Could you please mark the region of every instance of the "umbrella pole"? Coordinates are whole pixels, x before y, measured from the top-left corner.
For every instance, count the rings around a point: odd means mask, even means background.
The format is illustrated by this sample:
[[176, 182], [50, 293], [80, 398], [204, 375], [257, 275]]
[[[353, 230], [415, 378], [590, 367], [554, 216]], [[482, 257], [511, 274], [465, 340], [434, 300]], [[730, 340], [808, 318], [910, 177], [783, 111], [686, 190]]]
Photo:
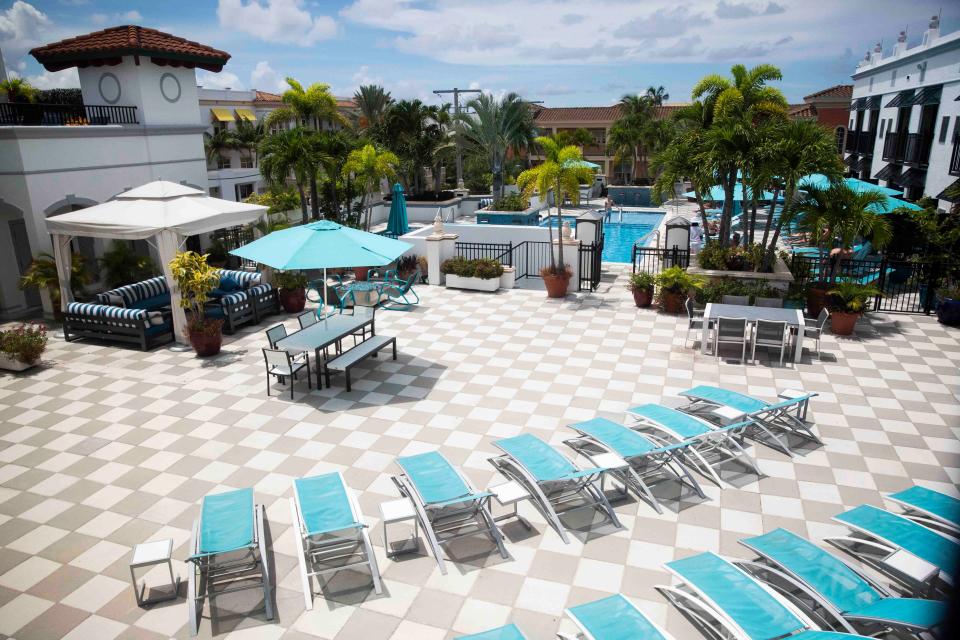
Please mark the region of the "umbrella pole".
[[324, 266], [323, 273], [323, 293], [322, 300], [324, 316], [326, 316], [326, 307], [328, 303], [328, 295], [327, 274], [327, 270]]

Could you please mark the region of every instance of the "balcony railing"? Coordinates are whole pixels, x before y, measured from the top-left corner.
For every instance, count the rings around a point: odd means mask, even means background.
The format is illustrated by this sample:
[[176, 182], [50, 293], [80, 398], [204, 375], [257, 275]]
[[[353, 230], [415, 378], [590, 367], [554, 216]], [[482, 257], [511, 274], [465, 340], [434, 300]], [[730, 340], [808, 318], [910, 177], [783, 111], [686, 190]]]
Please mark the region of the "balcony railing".
[[903, 159], [903, 147], [900, 143], [900, 135], [896, 133], [888, 133], [885, 139], [884, 144], [882, 159], [889, 162], [901, 162]]
[[863, 131], [858, 134], [858, 139], [857, 149], [860, 154], [872, 157], [875, 143], [875, 131]]
[[845, 152], [850, 153], [857, 153], [858, 145], [857, 146], [858, 136], [858, 131], [848, 131], [845, 143]]
[[956, 176], [960, 176], [960, 136], [955, 136], [954, 139], [950, 162], [948, 171], [950, 175]]
[[907, 135], [904, 154], [904, 163], [922, 168], [927, 166], [929, 158], [931, 142], [931, 137], [918, 133], [912, 133]]
[[74, 126], [138, 124], [136, 106], [90, 105], [43, 104], [19, 103], [0, 103], [0, 125], [31, 126]]

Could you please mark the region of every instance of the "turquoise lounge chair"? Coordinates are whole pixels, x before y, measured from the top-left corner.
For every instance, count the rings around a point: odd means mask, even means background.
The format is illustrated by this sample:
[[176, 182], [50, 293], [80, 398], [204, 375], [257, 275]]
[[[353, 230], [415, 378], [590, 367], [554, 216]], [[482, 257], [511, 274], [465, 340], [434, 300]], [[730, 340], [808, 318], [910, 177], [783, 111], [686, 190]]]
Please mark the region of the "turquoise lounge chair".
[[755, 473], [759, 476], [760, 472], [756, 462], [744, 449], [737, 438], [749, 423], [737, 423], [722, 428], [692, 415], [657, 404], [644, 404], [629, 409], [626, 411], [638, 421], [638, 428], [655, 431], [674, 443], [692, 443], [689, 453], [692, 457], [691, 461], [699, 472], [712, 479], [716, 484], [721, 485], [722, 481], [714, 466], [730, 460], [742, 461]]
[[503, 455], [489, 459], [490, 463], [505, 477], [518, 483], [528, 492], [535, 507], [537, 507], [566, 544], [569, 540], [555, 507], [570, 502], [575, 504], [566, 511], [587, 508], [597, 508], [604, 512], [617, 528], [623, 528], [604, 493], [604, 476], [608, 469], [600, 468], [580, 469], [574, 463], [538, 437], [528, 434], [497, 440], [491, 444], [502, 451]]
[[734, 638], [738, 640], [850, 640], [864, 636], [818, 630], [811, 620], [781, 596], [720, 556], [707, 552], [665, 564], [665, 568], [682, 582], [677, 586], [659, 586], [655, 587], [696, 626], [710, 638]]
[[[596, 418], [569, 426], [582, 437], [565, 440], [567, 445], [599, 467], [610, 467], [610, 473], [622, 483], [625, 489], [630, 488], [642, 499], [646, 500], [658, 513], [662, 513], [662, 508], [650, 489], [647, 480], [659, 476], [677, 480], [681, 485], [687, 484], [702, 498], [706, 498], [700, 486], [687, 468], [685, 462], [685, 450], [692, 446], [694, 442], [685, 442], [677, 444], [664, 444], [623, 425], [604, 418]], [[618, 459], [616, 468], [604, 463], [612, 456]]]
[[311, 577], [339, 571], [348, 568], [366, 565], [370, 570], [376, 593], [382, 593], [381, 578], [367, 529], [361, 518], [361, 513], [355, 497], [349, 490], [340, 472], [292, 480], [293, 495], [290, 499], [290, 505], [297, 543], [297, 556], [300, 569], [305, 606], [308, 610], [313, 608], [313, 593], [311, 585]]
[[888, 499], [900, 505], [904, 508], [906, 516], [929, 527], [943, 529], [955, 535], [960, 532], [960, 499], [919, 486], [914, 486], [905, 490], [889, 495]]
[[[805, 416], [809, 400], [818, 393], [806, 393], [774, 403], [770, 403], [748, 395], [714, 386], [700, 385], [678, 394], [692, 400], [690, 404], [681, 408], [685, 412], [691, 413], [722, 425], [724, 420], [747, 420], [754, 424], [743, 433], [769, 446], [782, 450], [788, 455], [794, 455], [787, 440], [792, 434], [821, 445], [822, 443], [805, 420], [800, 416]], [[773, 431], [781, 432], [784, 437], [778, 437]]]
[[[187, 562], [193, 564], [189, 568], [187, 601], [191, 636], [197, 635], [199, 626], [198, 615], [202, 614], [205, 593], [212, 598], [226, 593], [251, 589], [262, 589], [267, 620], [274, 619], [269, 572], [263, 526], [265, 514], [263, 506], [254, 504], [253, 490], [248, 488], [205, 496], [202, 501], [200, 515], [194, 522], [189, 556]], [[218, 589], [217, 585], [227, 585], [242, 580], [240, 586], [227, 587]]]
[[929, 595], [940, 593], [946, 594], [954, 583], [957, 563], [960, 558], [960, 543], [956, 539], [926, 527], [904, 516], [892, 513], [870, 505], [862, 505], [833, 517], [833, 519], [853, 530], [854, 536], [825, 538], [825, 540], [870, 566], [884, 573], [908, 589], [911, 593]]
[[493, 493], [479, 492], [440, 453], [436, 451], [398, 458], [397, 463], [404, 473], [392, 478], [402, 495], [411, 499], [417, 515], [417, 520], [423, 528], [429, 545], [442, 574], [446, 575], [446, 567], [440, 547], [456, 539], [482, 533], [490, 536], [504, 559], [510, 558], [504, 544], [502, 536], [489, 510], [489, 503]]
[[940, 601], [891, 597], [884, 589], [827, 552], [805, 539], [779, 527], [764, 535], [743, 539], [739, 542], [760, 556], [761, 562], [737, 562], [744, 569], [769, 583], [812, 616], [830, 619], [837, 630], [874, 636], [889, 628], [914, 633], [931, 633], [947, 620], [948, 604]]
[[[566, 613], [581, 631], [585, 640], [673, 640], [673, 637], [654, 623], [635, 605], [621, 594], [617, 594], [599, 600], [568, 608]], [[562, 634], [557, 635], [562, 638], [567, 638]]]
[[384, 283], [380, 290], [380, 296], [379, 305], [386, 310], [409, 310], [420, 302], [419, 297], [412, 286], [419, 282], [421, 277], [421, 272], [418, 267], [406, 280], [399, 279], [393, 269], [385, 274]]
[[513, 624], [509, 624], [504, 626], [478, 633], [465, 636], [457, 636], [453, 640], [526, 640], [526, 636], [524, 636], [517, 626]]

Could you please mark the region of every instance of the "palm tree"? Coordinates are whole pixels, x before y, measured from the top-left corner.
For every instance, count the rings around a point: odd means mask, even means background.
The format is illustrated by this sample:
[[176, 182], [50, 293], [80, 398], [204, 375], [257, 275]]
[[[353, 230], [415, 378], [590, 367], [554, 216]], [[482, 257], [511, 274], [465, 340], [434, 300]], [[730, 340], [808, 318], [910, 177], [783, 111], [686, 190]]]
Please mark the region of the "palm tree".
[[[290, 88], [282, 94], [281, 99], [284, 105], [270, 113], [264, 123], [269, 129], [278, 124], [292, 121], [297, 124], [321, 132], [324, 122], [344, 126], [349, 124], [346, 118], [339, 111], [336, 99], [330, 91], [329, 85], [322, 83], [314, 83], [305, 89], [297, 80], [288, 77], [286, 81]], [[317, 176], [313, 173], [309, 178], [312, 217], [317, 220], [320, 216]]]
[[[553, 188], [556, 207], [556, 226], [559, 236], [562, 223], [561, 205], [568, 196], [575, 205], [579, 203], [580, 181], [590, 181], [593, 177], [593, 170], [582, 165], [583, 157], [579, 148], [571, 145], [560, 147], [553, 138], [540, 136], [534, 140], [542, 149], [546, 158], [542, 164], [522, 172], [517, 179], [517, 184], [526, 198], [530, 198], [536, 190], [545, 202], [548, 192]], [[551, 265], [550, 270], [551, 275], [561, 275], [566, 273], [566, 264], [563, 258], [563, 242], [560, 236], [557, 258], [550, 252]], [[552, 223], [549, 228], [550, 240], [553, 241]]]
[[206, 158], [209, 164], [217, 163], [218, 168], [224, 152], [237, 148], [237, 140], [233, 132], [224, 127], [214, 129], [213, 133], [204, 132], [204, 146]]
[[435, 155], [453, 144], [449, 130], [444, 123], [446, 111], [444, 107], [425, 106], [420, 100], [401, 100], [394, 103], [387, 113], [383, 123], [383, 137], [385, 146], [395, 153], [401, 161], [401, 176], [407, 191], [418, 194], [423, 192], [423, 169], [427, 166], [434, 166]]
[[352, 175], [352, 179], [362, 184], [361, 208], [366, 212], [365, 229], [369, 231], [370, 223], [370, 212], [366, 209], [368, 195], [380, 186], [381, 179], [392, 179], [396, 174], [396, 170], [399, 164], [399, 160], [393, 152], [377, 149], [373, 144], [368, 144], [360, 149], [351, 151], [343, 167], [342, 172], [345, 178]]
[[690, 179], [701, 216], [704, 238], [709, 239], [708, 223], [704, 195], [708, 193], [713, 183], [713, 175], [698, 153], [703, 144], [703, 132], [698, 128], [677, 133], [672, 141], [653, 157], [651, 166], [658, 174], [652, 190], [662, 199], [666, 196], [676, 198], [675, 186], [686, 178]]
[[10, 103], [33, 103], [37, 101], [40, 92], [26, 80], [22, 78], [15, 77], [0, 82], [0, 91], [4, 91]]
[[466, 109], [474, 113], [467, 115], [462, 115], [459, 123], [459, 131], [470, 150], [484, 156], [488, 162], [493, 178], [492, 190], [494, 199], [499, 200], [503, 198], [504, 171], [507, 155], [510, 150], [517, 154], [532, 142], [534, 131], [531, 112], [527, 104], [515, 93], [509, 93], [499, 99], [488, 93], [484, 93], [466, 103]]
[[309, 223], [305, 193], [310, 177], [316, 175], [316, 168], [311, 161], [308, 145], [309, 132], [300, 126], [292, 129], [284, 129], [265, 137], [259, 146], [260, 164], [260, 173], [275, 187], [284, 187], [291, 175], [298, 190], [303, 224]]
[[265, 127], [263, 121], [259, 121], [251, 122], [244, 119], [239, 119], [236, 123], [236, 128], [233, 134], [235, 144], [238, 149], [251, 155], [253, 166], [257, 166], [257, 148], [265, 133]]
[[360, 129], [366, 129], [375, 127], [380, 124], [393, 101], [391, 94], [380, 85], [362, 85], [355, 93], [353, 99], [360, 111]]
[[803, 215], [802, 226], [811, 232], [821, 250], [820, 257], [819, 277], [823, 279], [829, 254], [826, 246], [834, 237], [839, 241], [841, 251], [836, 254], [836, 263], [824, 281], [833, 282], [833, 275], [845, 251], [850, 249], [857, 237], [869, 237], [874, 247], [881, 248], [889, 242], [892, 236], [891, 226], [885, 216], [876, 212], [878, 208], [886, 204], [887, 196], [876, 190], [859, 191], [849, 186], [845, 181], [839, 180], [824, 188], [813, 185], [804, 185], [806, 194], [796, 205], [796, 212]]
[[662, 85], [657, 87], [650, 86], [647, 90], [645, 96], [652, 106], [662, 106], [670, 97]]

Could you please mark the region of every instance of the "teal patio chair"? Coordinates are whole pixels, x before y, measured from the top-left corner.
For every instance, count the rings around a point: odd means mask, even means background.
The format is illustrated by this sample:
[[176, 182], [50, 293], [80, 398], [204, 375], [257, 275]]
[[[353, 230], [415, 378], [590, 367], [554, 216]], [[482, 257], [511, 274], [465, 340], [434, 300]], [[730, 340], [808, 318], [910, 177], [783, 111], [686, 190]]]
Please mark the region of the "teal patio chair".
[[339, 472], [292, 480], [293, 496], [289, 499], [297, 546], [297, 555], [306, 609], [310, 610], [313, 606], [312, 578], [350, 568], [365, 566], [369, 568], [376, 594], [382, 593], [381, 579], [376, 559], [368, 534], [367, 525], [363, 523], [358, 503]]
[[[477, 491], [461, 473], [451, 465], [441, 453], [435, 451], [397, 458], [396, 463], [403, 472], [392, 479], [402, 495], [412, 501], [418, 522], [423, 528], [428, 543], [442, 574], [446, 574], [446, 567], [441, 546], [463, 537], [484, 534], [489, 536], [504, 559], [511, 558], [504, 545], [503, 538], [488, 507], [493, 493]], [[384, 544], [388, 544], [384, 531]]]
[[554, 448], [534, 435], [523, 434], [514, 437], [497, 440], [491, 444], [503, 452], [500, 456], [489, 458], [489, 462], [505, 477], [516, 482], [529, 493], [531, 501], [557, 532], [565, 544], [570, 542], [566, 531], [560, 520], [556, 508], [563, 504], [574, 503], [567, 511], [594, 507], [604, 513], [615, 527], [623, 528], [604, 493], [604, 476], [609, 469], [601, 468], [581, 469]]
[[[616, 594], [602, 599], [568, 608], [565, 613], [577, 626], [586, 640], [674, 640], [672, 636], [653, 622], [635, 605], [621, 594]], [[562, 634], [557, 635], [564, 640], [577, 640]]]
[[213, 597], [242, 590], [262, 589], [267, 620], [272, 620], [274, 616], [264, 530], [265, 511], [262, 505], [255, 505], [253, 489], [248, 488], [223, 493], [207, 495], [202, 500], [199, 518], [194, 521], [190, 548], [187, 603], [191, 635], [196, 637], [199, 627], [199, 617], [202, 613], [205, 596]]
[[453, 640], [527, 640], [526, 636], [522, 633], [516, 625], [512, 624], [508, 624], [497, 628], [474, 634], [462, 636], [456, 636]]
[[655, 588], [704, 634], [712, 638], [730, 638], [738, 640], [850, 640], [864, 636], [819, 630], [812, 621], [783, 597], [722, 557], [710, 552], [706, 552], [664, 564], [667, 570], [681, 582], [675, 586], [659, 585]]
[[930, 633], [936, 635], [935, 630], [945, 622], [948, 614], [948, 603], [932, 600], [891, 597], [884, 589], [837, 558], [800, 536], [780, 527], [766, 534], [740, 540], [742, 544], [760, 556], [757, 562], [736, 562], [746, 571], [767, 582], [810, 616], [823, 621], [836, 630], [877, 636], [891, 630], [915, 634]]
[[398, 279], [394, 270], [392, 278], [384, 278], [384, 283], [380, 290], [381, 300], [379, 304], [386, 310], [409, 310], [420, 302], [419, 298], [412, 286], [420, 280], [421, 274], [419, 268], [405, 280]]
[[929, 527], [944, 530], [955, 535], [960, 534], [960, 499], [919, 486], [914, 486], [905, 490], [888, 495], [888, 499], [900, 505], [904, 510], [904, 515]]
[[693, 446], [693, 442], [671, 444], [655, 440], [626, 426], [600, 417], [569, 426], [581, 436], [563, 442], [598, 467], [608, 466], [602, 463], [614, 456], [617, 467], [610, 467], [610, 473], [627, 488], [631, 489], [642, 499], [648, 502], [658, 513], [662, 513], [662, 508], [650, 488], [648, 481], [659, 477], [677, 481], [682, 486], [686, 484], [701, 498], [705, 498], [704, 492], [685, 464], [685, 450]]

